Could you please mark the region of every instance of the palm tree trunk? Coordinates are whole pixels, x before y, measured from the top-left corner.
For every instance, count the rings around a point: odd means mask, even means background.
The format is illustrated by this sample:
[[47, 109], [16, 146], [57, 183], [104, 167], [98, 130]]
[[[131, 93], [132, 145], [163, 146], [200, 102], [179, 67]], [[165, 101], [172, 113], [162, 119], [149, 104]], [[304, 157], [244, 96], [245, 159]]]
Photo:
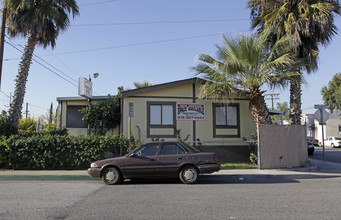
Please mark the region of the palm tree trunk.
[[20, 118], [21, 118], [22, 111], [22, 107], [26, 90], [26, 84], [32, 58], [36, 43], [36, 36], [34, 35], [29, 34], [27, 38], [26, 44], [25, 47], [19, 67], [18, 74], [16, 80], [16, 85], [14, 93], [13, 101], [10, 106], [10, 112], [9, 119], [12, 125], [16, 127], [18, 126]]
[[251, 87], [250, 89], [250, 93], [249, 95], [251, 107], [252, 108], [251, 112], [254, 117], [254, 119], [257, 125], [258, 121], [257, 119], [259, 116], [259, 123], [262, 124], [270, 124], [272, 123], [268, 109], [267, 109], [265, 100], [263, 94], [265, 92], [260, 91], [259, 87]]
[[290, 115], [289, 113], [290, 118], [290, 124], [299, 125], [301, 124], [301, 120], [300, 119], [302, 111], [301, 110], [301, 80], [302, 76], [297, 76], [301, 79], [297, 82], [290, 81]]

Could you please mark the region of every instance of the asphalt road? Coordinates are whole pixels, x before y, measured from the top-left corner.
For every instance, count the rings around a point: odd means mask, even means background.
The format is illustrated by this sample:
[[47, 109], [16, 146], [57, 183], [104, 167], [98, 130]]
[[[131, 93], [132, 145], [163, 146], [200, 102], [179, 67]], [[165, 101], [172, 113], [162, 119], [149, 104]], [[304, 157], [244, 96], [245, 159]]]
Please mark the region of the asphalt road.
[[[331, 162], [337, 163], [341, 163], [341, 148], [335, 148], [325, 147], [325, 160]], [[315, 150], [314, 155], [309, 156], [309, 158], [320, 160], [323, 160], [323, 148], [321, 147], [316, 147], [315, 145]]]
[[186, 185], [173, 180], [158, 181], [126, 182], [122, 184], [113, 186], [106, 186], [100, 181], [0, 181], [0, 219], [4, 220], [11, 219], [140, 219], [336, 219], [340, 219], [339, 205], [341, 201], [341, 178], [333, 176], [321, 176], [310, 174], [298, 175], [248, 175], [244, 176], [236, 175], [202, 175], [198, 184]]

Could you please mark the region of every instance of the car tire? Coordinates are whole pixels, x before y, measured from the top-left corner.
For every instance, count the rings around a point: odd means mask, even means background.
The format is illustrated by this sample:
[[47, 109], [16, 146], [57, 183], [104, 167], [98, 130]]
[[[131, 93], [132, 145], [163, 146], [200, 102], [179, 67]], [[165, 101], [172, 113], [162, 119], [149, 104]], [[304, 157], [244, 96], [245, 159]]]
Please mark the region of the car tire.
[[113, 167], [107, 167], [109, 168], [105, 168], [102, 174], [102, 178], [105, 184], [109, 185], [113, 185], [119, 183], [121, 180], [121, 174], [119, 170], [117, 168]]
[[182, 183], [188, 184], [192, 184], [196, 182], [197, 181], [199, 176], [199, 172], [197, 168], [195, 166], [189, 165], [191, 166], [184, 166], [181, 170], [179, 174], [179, 177]]
[[334, 144], [332, 143], [331, 142], [331, 147], [334, 148], [335, 148]]

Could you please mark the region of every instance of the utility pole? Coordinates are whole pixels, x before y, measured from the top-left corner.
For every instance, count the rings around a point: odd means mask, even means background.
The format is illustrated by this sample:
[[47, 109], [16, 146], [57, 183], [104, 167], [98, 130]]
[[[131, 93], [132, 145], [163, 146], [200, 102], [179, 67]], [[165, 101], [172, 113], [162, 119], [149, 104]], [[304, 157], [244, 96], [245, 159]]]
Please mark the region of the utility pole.
[[274, 99], [279, 100], [279, 96], [278, 98], [279, 94], [277, 93], [273, 93], [269, 94], [265, 94], [265, 96], [271, 96], [271, 98], [265, 98], [268, 100], [272, 99], [270, 100], [272, 100], [272, 110], [274, 110]]
[[28, 107], [28, 103], [26, 103], [26, 118], [28, 118], [28, 112], [29, 114]]
[[1, 88], [1, 81], [3, 60], [4, 44], [5, 34], [6, 18], [6, 9], [7, 8], [3, 7], [2, 12], [1, 24], [0, 35], [0, 90]]

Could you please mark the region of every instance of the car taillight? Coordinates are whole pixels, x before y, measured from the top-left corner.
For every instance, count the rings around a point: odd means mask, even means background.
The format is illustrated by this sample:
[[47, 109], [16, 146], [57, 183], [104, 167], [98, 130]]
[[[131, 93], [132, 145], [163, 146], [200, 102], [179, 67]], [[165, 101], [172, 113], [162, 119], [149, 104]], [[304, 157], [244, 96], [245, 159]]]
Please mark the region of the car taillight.
[[217, 155], [214, 155], [214, 161], [218, 161]]

